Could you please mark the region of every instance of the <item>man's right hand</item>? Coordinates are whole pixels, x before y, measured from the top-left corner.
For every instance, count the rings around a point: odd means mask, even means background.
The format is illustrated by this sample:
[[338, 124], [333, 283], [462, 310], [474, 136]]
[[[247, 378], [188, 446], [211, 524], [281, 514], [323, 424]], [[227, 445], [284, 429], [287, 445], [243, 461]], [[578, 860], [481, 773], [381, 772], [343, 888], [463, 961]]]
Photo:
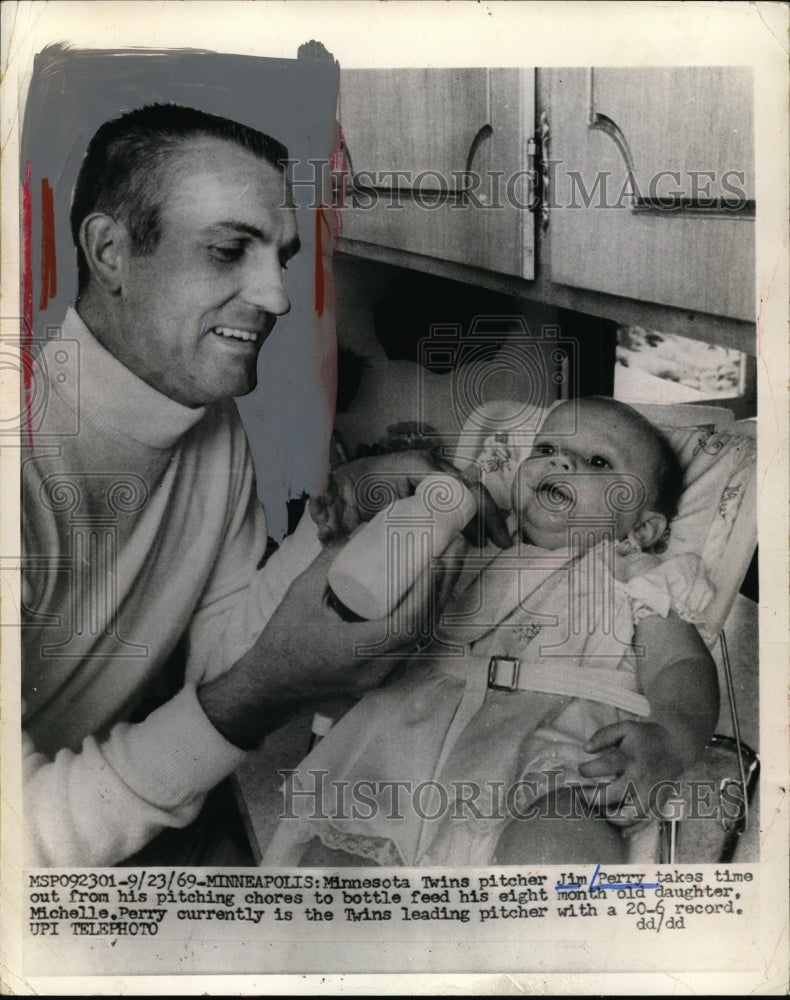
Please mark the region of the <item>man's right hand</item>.
[[391, 618], [378, 621], [351, 623], [342, 620], [326, 601], [326, 574], [340, 547], [336, 545], [324, 550], [300, 577], [296, 579], [252, 648], [227, 672], [209, 682], [197, 691], [202, 707], [216, 729], [232, 743], [246, 750], [257, 745], [266, 734], [281, 726], [300, 705], [341, 695], [359, 696], [383, 682], [396, 665], [426, 637], [422, 623], [430, 623], [446, 605], [460, 571], [465, 542], [460, 536], [418, 581]]
[[478, 514], [463, 533], [471, 544], [482, 546], [487, 537], [501, 548], [509, 548], [512, 542], [505, 524], [505, 517], [479, 479], [479, 471], [475, 464], [462, 471], [431, 451], [414, 449], [367, 457], [345, 463], [332, 471], [326, 492], [309, 500], [309, 511], [317, 527], [320, 540], [324, 544], [347, 537], [361, 522], [369, 520], [396, 500], [412, 495], [420, 482], [427, 475], [438, 472], [449, 474], [463, 481], [477, 498]]

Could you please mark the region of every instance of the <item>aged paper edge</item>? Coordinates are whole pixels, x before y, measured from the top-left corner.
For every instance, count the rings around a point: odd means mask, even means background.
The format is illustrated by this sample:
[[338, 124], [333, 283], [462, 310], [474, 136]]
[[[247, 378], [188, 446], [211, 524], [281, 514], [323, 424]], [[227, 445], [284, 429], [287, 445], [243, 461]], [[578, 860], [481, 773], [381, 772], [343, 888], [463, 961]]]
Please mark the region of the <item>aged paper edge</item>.
[[[19, 316], [18, 196], [16, 186], [21, 95], [36, 52], [49, 42], [64, 41], [83, 47], [188, 47], [288, 58], [309, 38], [321, 39], [344, 67], [426, 65], [751, 65], [755, 71], [758, 204], [771, 209], [759, 212], [757, 269], [760, 487], [759, 516], [763, 546], [760, 619], [762, 792], [764, 837], [760, 865], [764, 873], [763, 912], [787, 914], [787, 806], [773, 791], [786, 784], [787, 760], [785, 686], [787, 663], [787, 270], [787, 11], [783, 4], [627, 3], [445, 3], [141, 3], [31, 2], [2, 5], [3, 253], [2, 317]], [[289, 992], [533, 992], [632, 993], [675, 992], [782, 992], [788, 929], [765, 920], [778, 944], [774, 959], [761, 974], [728, 972], [673, 975], [669, 969], [650, 975], [623, 975], [608, 968], [587, 975], [429, 976], [368, 976], [94, 977], [24, 981], [19, 976], [20, 943], [14, 928], [17, 901], [4, 890], [2, 987], [11, 993]], [[19, 757], [18, 636], [4, 633], [2, 679], [2, 885], [14, 885], [19, 865]], [[0, 553], [18, 553], [18, 477], [14, 453], [2, 454], [3, 508]], [[3, 601], [15, 600], [14, 592], [3, 591]]]

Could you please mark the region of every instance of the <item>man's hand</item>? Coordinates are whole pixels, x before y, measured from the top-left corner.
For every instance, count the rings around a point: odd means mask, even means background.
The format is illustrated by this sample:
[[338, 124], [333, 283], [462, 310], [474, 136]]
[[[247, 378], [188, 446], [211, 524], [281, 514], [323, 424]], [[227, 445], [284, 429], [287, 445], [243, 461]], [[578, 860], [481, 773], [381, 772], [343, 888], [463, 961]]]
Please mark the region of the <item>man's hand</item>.
[[683, 771], [683, 761], [677, 750], [671, 734], [665, 726], [651, 721], [622, 721], [599, 729], [583, 747], [586, 752], [599, 754], [595, 759], [579, 766], [580, 773], [587, 778], [613, 778], [606, 788], [604, 813], [610, 822], [625, 826], [648, 816], [654, 788], [661, 782], [673, 779]]
[[431, 624], [448, 600], [460, 570], [464, 540], [459, 536], [420, 578], [390, 618], [379, 621], [351, 623], [342, 620], [327, 602], [326, 575], [339, 546], [326, 549], [292, 585], [253, 647], [230, 670], [200, 688], [197, 695], [210, 721], [232, 743], [244, 749], [255, 747], [266, 734], [285, 722], [289, 714], [302, 704], [340, 695], [358, 696], [382, 683], [399, 661], [425, 639]]
[[508, 548], [512, 543], [503, 515], [479, 480], [479, 469], [473, 465], [462, 471], [433, 452], [422, 450], [407, 450], [384, 455], [371, 456], [343, 464], [334, 470], [325, 493], [310, 500], [309, 511], [317, 526], [319, 538], [324, 545], [347, 536], [362, 522], [369, 520], [396, 500], [412, 495], [419, 483], [426, 475], [437, 472], [447, 473], [463, 481], [477, 499], [478, 514], [463, 534], [472, 545], [481, 546], [487, 537], [501, 548]]

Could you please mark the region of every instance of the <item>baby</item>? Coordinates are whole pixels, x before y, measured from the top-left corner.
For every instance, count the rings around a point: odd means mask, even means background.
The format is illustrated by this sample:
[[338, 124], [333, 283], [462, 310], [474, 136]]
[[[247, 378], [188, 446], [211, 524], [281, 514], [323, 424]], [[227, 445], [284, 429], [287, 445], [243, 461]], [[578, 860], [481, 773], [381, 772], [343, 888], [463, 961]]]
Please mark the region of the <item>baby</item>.
[[617, 541], [628, 540], [639, 551], [653, 547], [663, 536], [676, 510], [683, 478], [670, 447], [648, 421], [631, 408], [609, 399], [590, 398], [557, 406], [547, 416], [528, 456], [519, 463], [512, 485], [511, 504], [518, 520], [518, 532], [526, 542], [552, 550], [568, 545], [568, 521], [589, 522], [593, 534], [587, 541], [600, 540], [606, 531], [614, 531]]
[[[692, 622], [711, 596], [697, 558], [689, 555], [662, 561], [649, 550], [660, 546], [677, 505], [682, 477], [675, 456], [660, 434], [633, 409], [611, 400], [592, 398], [561, 404], [549, 413], [527, 454], [507, 433], [488, 439], [479, 460], [482, 481], [501, 507], [510, 506], [514, 546], [469, 555], [451, 601], [434, 630], [431, 644], [409, 658], [392, 683], [368, 695], [340, 721], [302, 765], [296, 777], [294, 803], [308, 803], [316, 774], [327, 774], [320, 809], [296, 808], [299, 818], [281, 826], [264, 863], [293, 863], [315, 837], [302, 862], [317, 865], [359, 864], [468, 865], [583, 862], [606, 863], [625, 859], [628, 807], [644, 816], [658, 783], [674, 778], [702, 753], [719, 715], [716, 669]], [[393, 802], [393, 787], [405, 789], [403, 801]], [[365, 786], [363, 800], [353, 798]]]

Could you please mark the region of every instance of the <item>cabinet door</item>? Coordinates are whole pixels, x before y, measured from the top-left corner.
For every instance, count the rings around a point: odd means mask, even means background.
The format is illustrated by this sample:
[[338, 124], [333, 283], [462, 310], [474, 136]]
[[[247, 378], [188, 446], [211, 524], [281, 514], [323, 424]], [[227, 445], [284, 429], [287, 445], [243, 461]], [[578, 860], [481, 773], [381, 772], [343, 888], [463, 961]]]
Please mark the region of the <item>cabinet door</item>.
[[353, 183], [342, 216], [344, 238], [529, 278], [533, 277], [533, 228], [526, 171], [527, 145], [534, 123], [534, 71], [470, 69], [341, 70], [340, 115]]
[[736, 68], [569, 69], [549, 71], [550, 185], [550, 268], [553, 281], [642, 300], [746, 320], [754, 319], [754, 164], [752, 126], [752, 83], [750, 70]]

